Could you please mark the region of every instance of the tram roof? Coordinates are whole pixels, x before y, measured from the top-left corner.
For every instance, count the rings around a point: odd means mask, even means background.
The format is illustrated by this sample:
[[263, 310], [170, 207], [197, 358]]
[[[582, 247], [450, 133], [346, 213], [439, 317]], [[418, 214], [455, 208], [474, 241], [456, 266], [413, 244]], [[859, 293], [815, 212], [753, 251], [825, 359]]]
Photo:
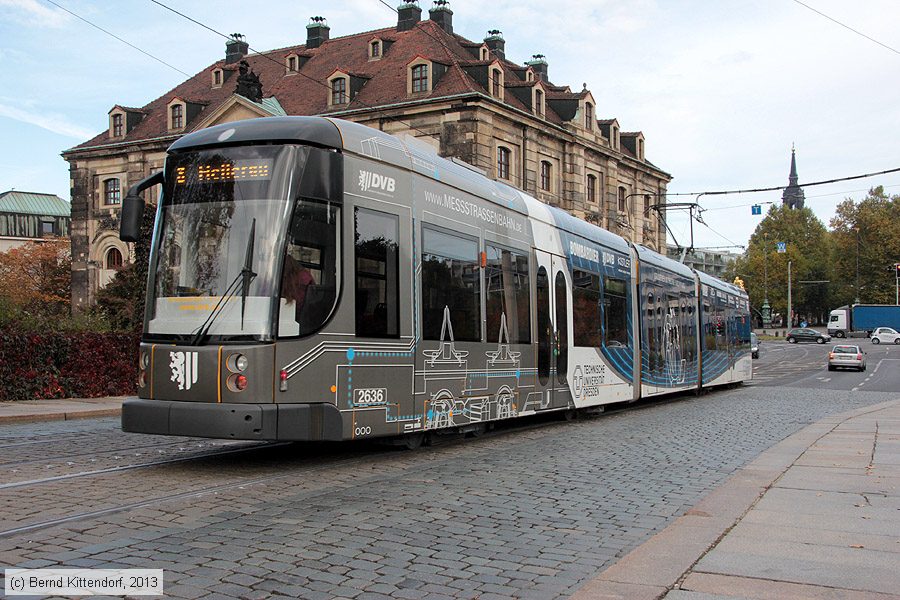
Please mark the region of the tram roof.
[[169, 147], [169, 151], [177, 152], [192, 148], [226, 144], [230, 145], [255, 142], [282, 143], [305, 143], [328, 148], [340, 149], [344, 148], [340, 131], [333, 121], [319, 117], [306, 117], [286, 116], [259, 118], [227, 123], [199, 130], [186, 135], [177, 140]]
[[701, 271], [697, 271], [701, 283], [724, 291], [738, 296], [747, 297], [747, 293], [734, 284], [721, 280]]
[[691, 279], [694, 279], [694, 270], [686, 265], [658, 253], [640, 244], [635, 244], [639, 259], [642, 262], [654, 265], [668, 270]]

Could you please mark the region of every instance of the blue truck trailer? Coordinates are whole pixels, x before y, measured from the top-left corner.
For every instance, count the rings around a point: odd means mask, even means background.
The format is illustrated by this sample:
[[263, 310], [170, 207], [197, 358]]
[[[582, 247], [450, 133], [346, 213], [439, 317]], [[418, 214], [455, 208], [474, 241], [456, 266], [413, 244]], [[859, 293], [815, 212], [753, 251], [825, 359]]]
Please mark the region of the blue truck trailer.
[[896, 330], [900, 330], [900, 305], [854, 304], [850, 306], [842, 306], [830, 312], [828, 327], [828, 333], [837, 338], [842, 338], [854, 332], [864, 332], [868, 335], [878, 327], [890, 327]]

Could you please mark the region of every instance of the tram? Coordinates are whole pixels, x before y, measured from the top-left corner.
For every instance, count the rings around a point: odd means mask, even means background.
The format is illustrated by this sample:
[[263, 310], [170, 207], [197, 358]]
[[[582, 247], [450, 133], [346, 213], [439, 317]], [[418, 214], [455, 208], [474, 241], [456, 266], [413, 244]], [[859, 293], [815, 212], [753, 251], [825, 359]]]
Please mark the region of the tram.
[[274, 117], [223, 124], [183, 136], [169, 148], [164, 170], [131, 187], [123, 205], [120, 239], [137, 242], [144, 204], [139, 194], [152, 186], [163, 186], [156, 210], [139, 365], [138, 396], [124, 401], [121, 427], [130, 432], [254, 440], [344, 440], [390, 436], [414, 445], [435, 430], [475, 431], [495, 421], [551, 411], [572, 411], [751, 379], [749, 302], [745, 292], [547, 205], [464, 164], [439, 157], [429, 148], [356, 123], [321, 117]]

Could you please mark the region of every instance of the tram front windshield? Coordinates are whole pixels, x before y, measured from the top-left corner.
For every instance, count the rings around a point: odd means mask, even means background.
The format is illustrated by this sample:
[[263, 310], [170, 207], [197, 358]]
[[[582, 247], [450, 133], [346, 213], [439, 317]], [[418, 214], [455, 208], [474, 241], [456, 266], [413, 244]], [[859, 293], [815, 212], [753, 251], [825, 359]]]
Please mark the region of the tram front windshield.
[[302, 167], [305, 148], [293, 146], [252, 146], [213, 149], [174, 155], [167, 158], [165, 187], [151, 267], [145, 333], [188, 340], [202, 330], [214, 341], [270, 339], [278, 291], [277, 276], [281, 269], [285, 232], [294, 205], [290, 196], [298, 165]]

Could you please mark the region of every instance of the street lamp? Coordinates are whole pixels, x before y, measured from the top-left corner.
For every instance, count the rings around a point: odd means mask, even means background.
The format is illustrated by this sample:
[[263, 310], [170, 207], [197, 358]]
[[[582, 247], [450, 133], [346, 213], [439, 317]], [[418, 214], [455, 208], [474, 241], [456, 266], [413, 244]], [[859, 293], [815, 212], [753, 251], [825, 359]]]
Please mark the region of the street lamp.
[[793, 327], [792, 311], [791, 278], [791, 271], [792, 261], [788, 260], [787, 299], [787, 309], [788, 329]]
[[859, 305], [860, 301], [859, 270], [859, 243], [860, 245], [859, 227], [857, 226], [855, 227], [856, 237], [856, 296], [855, 303]]
[[767, 232], [764, 232], [764, 299], [761, 314], [764, 328], [770, 327], [771, 321], [771, 308], [768, 300], [767, 289], [767, 267], [768, 245], [768, 236]]

